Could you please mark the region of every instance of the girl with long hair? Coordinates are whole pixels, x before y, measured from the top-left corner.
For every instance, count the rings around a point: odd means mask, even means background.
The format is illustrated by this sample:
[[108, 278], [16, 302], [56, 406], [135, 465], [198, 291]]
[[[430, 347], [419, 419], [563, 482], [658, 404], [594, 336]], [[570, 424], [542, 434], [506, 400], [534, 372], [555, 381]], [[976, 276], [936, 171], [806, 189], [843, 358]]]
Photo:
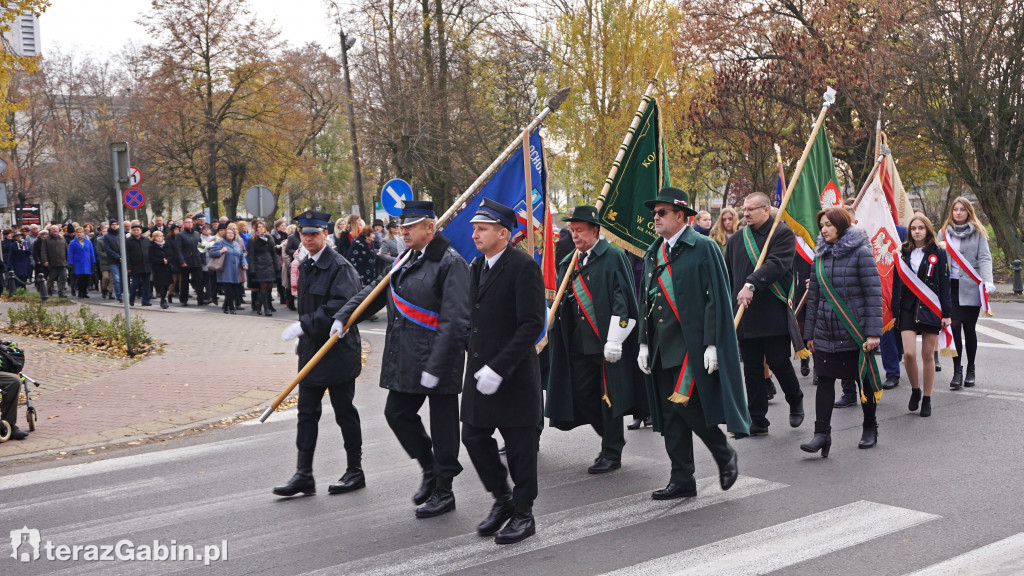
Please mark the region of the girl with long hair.
[[724, 253], [727, 240], [737, 231], [738, 213], [734, 208], [728, 207], [723, 207], [716, 221], [710, 231], [710, 238], [716, 242]]

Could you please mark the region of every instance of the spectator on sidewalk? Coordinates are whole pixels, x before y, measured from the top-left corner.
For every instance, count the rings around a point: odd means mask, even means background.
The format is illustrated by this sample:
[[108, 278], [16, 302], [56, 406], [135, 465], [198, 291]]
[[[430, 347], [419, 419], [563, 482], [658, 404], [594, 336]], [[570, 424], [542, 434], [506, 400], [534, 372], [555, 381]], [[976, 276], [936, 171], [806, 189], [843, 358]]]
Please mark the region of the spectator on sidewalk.
[[386, 264], [392, 264], [395, 260], [405, 249], [404, 239], [402, 237], [398, 223], [395, 221], [389, 221], [387, 229], [387, 233], [382, 242], [381, 247], [378, 253]]
[[279, 303], [283, 305], [287, 303], [287, 290], [283, 282], [282, 270], [284, 265], [284, 249], [288, 236], [286, 220], [282, 218], [275, 221], [273, 231], [270, 233], [275, 245], [275, 283], [277, 287]]
[[177, 258], [180, 263], [180, 282], [178, 288], [178, 296], [182, 307], [187, 307], [189, 298], [189, 285], [195, 290], [198, 303], [201, 307], [207, 303], [203, 291], [201, 274], [202, 260], [198, 247], [202, 239], [199, 231], [194, 229], [192, 218], [184, 218], [182, 227], [177, 237], [178, 240], [175, 247], [177, 251]]
[[53, 293], [53, 284], [56, 283], [58, 296], [62, 298], [66, 297], [67, 271], [67, 257], [68, 245], [61, 232], [60, 226], [54, 225], [49, 228], [49, 236], [41, 242], [40, 256], [47, 271], [48, 292]]
[[165, 237], [165, 241], [168, 245], [171, 253], [169, 260], [169, 265], [171, 270], [172, 282], [168, 289], [167, 297], [169, 302], [177, 295], [179, 286], [181, 281], [181, 261], [179, 260], [180, 240], [177, 235], [180, 233], [180, 225], [172, 221], [169, 225], [168, 232]]
[[368, 227], [364, 227], [354, 239], [346, 257], [356, 270], [364, 287], [372, 282], [377, 275], [377, 258], [371, 247], [372, 239], [374, 232], [372, 228]]
[[218, 305], [218, 292], [216, 282], [216, 270], [209, 270], [209, 251], [215, 244], [218, 238], [213, 229], [209, 224], [205, 224], [200, 228], [202, 241], [199, 246], [202, 257], [202, 281], [207, 299]]
[[172, 260], [172, 251], [161, 231], [156, 230], [151, 232], [151, 242], [149, 250], [149, 256], [152, 273], [152, 284], [157, 294], [160, 298], [160, 307], [165, 310], [169, 307], [167, 296], [168, 287], [172, 282], [172, 278], [170, 264]]
[[38, 238], [31, 245], [33, 266], [36, 278], [36, 287], [44, 302], [52, 291], [48, 291], [48, 269], [43, 263], [41, 251], [45, 240], [49, 237], [49, 233], [48, 229], [42, 229], [39, 234]]
[[67, 257], [68, 263], [73, 269], [76, 275], [77, 296], [81, 298], [89, 298], [88, 293], [93, 267], [97, 261], [93, 243], [86, 237], [84, 227], [78, 227], [75, 232], [75, 237], [68, 246], [68, 252]]
[[107, 235], [106, 233], [103, 246], [107, 257], [107, 264], [113, 286], [113, 292], [118, 302], [122, 303], [121, 252], [119, 224], [116, 219], [110, 219]]
[[6, 255], [6, 262], [8, 270], [12, 271], [21, 283], [24, 284], [26, 289], [32, 273], [32, 264], [31, 249], [25, 240], [25, 234], [18, 229], [14, 233]]
[[40, 228], [37, 224], [33, 224], [28, 227], [27, 233], [23, 228], [23, 232], [26, 232], [25, 239], [27, 246], [31, 249], [35, 242], [39, 238], [40, 234]]
[[142, 235], [142, 225], [138, 223], [133, 223], [131, 229], [130, 237], [126, 241], [126, 253], [129, 278], [129, 305], [134, 305], [137, 296], [141, 296], [141, 306], [151, 306], [150, 293], [150, 279], [151, 271], [149, 251], [150, 247], [150, 240]]
[[251, 265], [248, 276], [250, 281], [258, 287], [258, 291], [252, 301], [252, 309], [259, 315], [271, 316], [274, 311], [272, 304], [272, 289], [275, 278], [275, 247], [274, 242], [263, 221], [258, 220], [253, 223], [253, 232], [249, 242], [249, 252], [247, 258]]
[[237, 241], [236, 233], [234, 228], [228, 227], [225, 232], [224, 238], [218, 240], [209, 253], [214, 258], [225, 255], [223, 267], [218, 273], [218, 282], [220, 287], [224, 292], [223, 313], [228, 314], [234, 314], [236, 309], [236, 302], [241, 298], [242, 284], [242, 271], [248, 268], [243, 248], [241, 243]]

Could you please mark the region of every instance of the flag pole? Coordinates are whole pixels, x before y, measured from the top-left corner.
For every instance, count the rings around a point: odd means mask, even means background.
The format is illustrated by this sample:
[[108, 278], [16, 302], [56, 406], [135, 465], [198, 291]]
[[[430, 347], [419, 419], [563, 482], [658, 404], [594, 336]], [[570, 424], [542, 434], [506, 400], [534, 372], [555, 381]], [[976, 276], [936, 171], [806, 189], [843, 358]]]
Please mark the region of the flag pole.
[[532, 202], [532, 175], [530, 153], [530, 131], [524, 130], [522, 136], [523, 157], [524, 163], [525, 196], [526, 212], [527, 212], [526, 225], [527, 252], [533, 259], [535, 251], [534, 229], [533, 224], [534, 220]]
[[[629, 128], [619, 149], [595, 205], [599, 213], [606, 196], [615, 177], [625, 153], [630, 144], [648, 105], [649, 99], [656, 89], [661, 67], [660, 65], [653, 78], [650, 80]], [[560, 285], [548, 315], [547, 325], [551, 326], [556, 312], [567, 288], [571, 272], [575, 268], [579, 251], [574, 249], [567, 271]], [[543, 349], [544, 342], [538, 344], [538, 353]]]
[[[519, 136], [517, 136], [495, 161], [487, 168], [436, 222], [435, 230], [439, 230], [462, 209], [465, 205], [496, 172], [521, 144]], [[294, 389], [320, 361], [338, 340], [337, 333], [329, 338], [261, 415], [259, 421], [264, 423]], [[391, 274], [406, 263], [413, 251], [407, 251], [406, 255], [386, 273], [369, 294], [355, 309], [345, 324], [344, 330], [351, 328], [370, 304], [383, 291], [390, 281]], [[568, 96], [571, 89], [567, 87], [560, 90], [550, 98], [542, 112], [531, 121], [525, 129], [527, 152], [528, 150], [528, 137], [543, 121], [547, 116], [558, 109]]]
[[873, 167], [858, 194], [851, 208], [856, 210], [872, 180], [874, 179], [886, 157], [883, 155], [879, 155]]
[[[787, 187], [786, 192], [778, 209], [778, 215], [774, 220], [754, 269], [756, 271], [762, 266], [768, 253], [768, 246], [781, 219], [781, 215], [785, 210], [813, 144], [831, 105], [835, 100], [835, 90], [830, 87], [825, 92], [823, 105], [813, 127], [812, 132], [798, 161], [794, 174]], [[737, 312], [734, 320], [734, 324], [737, 328], [747, 307], [742, 305]]]

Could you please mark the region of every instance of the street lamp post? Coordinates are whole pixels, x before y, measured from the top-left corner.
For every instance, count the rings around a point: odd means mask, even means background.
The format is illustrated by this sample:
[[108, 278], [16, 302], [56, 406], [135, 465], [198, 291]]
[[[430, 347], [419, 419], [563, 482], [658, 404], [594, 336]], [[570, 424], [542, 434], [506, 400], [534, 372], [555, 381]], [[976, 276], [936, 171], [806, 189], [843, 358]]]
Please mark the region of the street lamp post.
[[356, 43], [356, 37], [347, 35], [341, 23], [341, 12], [334, 0], [330, 0], [338, 14], [339, 30], [339, 36], [341, 47], [341, 56], [347, 104], [348, 127], [350, 133], [354, 179], [357, 204], [362, 218], [368, 222], [372, 222], [373, 215], [366, 211], [365, 201], [362, 186], [361, 165], [354, 116], [352, 91], [347, 53]]

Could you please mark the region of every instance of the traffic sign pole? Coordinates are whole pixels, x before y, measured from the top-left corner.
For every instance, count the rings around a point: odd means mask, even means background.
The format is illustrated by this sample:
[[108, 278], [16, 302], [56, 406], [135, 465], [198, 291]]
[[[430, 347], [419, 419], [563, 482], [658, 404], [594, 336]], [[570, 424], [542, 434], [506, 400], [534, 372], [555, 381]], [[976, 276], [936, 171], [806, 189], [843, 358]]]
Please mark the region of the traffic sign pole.
[[[116, 142], [111, 144], [112, 155], [114, 188], [117, 196], [123, 199], [121, 192], [121, 184], [129, 182], [129, 150], [127, 142]], [[129, 302], [130, 298], [126, 256], [126, 242], [125, 231], [121, 230], [119, 235], [120, 239], [120, 261], [123, 301], [125, 312], [125, 323], [127, 352], [130, 358], [134, 356], [131, 338], [130, 311]], [[118, 224], [124, 224], [124, 202], [118, 202]]]

